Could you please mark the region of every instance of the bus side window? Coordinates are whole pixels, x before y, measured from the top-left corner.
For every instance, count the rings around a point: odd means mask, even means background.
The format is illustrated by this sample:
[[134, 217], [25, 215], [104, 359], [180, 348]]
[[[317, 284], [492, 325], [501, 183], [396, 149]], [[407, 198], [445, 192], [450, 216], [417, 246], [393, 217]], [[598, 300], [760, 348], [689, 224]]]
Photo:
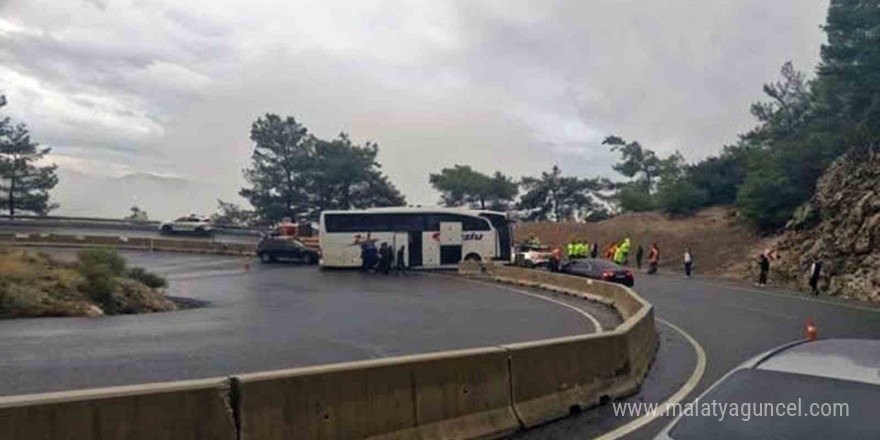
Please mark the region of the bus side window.
[[391, 222], [392, 230], [397, 231], [421, 231], [425, 230], [425, 219], [423, 215], [415, 214], [395, 214], [390, 216]]
[[486, 231], [491, 230], [487, 220], [483, 219], [464, 216], [460, 216], [463, 231]]

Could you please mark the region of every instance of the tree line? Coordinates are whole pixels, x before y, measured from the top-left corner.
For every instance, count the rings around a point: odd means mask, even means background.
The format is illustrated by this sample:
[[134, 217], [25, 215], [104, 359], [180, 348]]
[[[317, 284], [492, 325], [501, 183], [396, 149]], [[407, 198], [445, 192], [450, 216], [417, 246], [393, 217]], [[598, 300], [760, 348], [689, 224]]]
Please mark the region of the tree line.
[[760, 230], [773, 230], [785, 225], [796, 209], [810, 198], [823, 171], [831, 162], [849, 149], [880, 149], [880, 3], [876, 0], [831, 0], [824, 30], [829, 41], [821, 47], [821, 60], [811, 80], [789, 62], [782, 66], [779, 80], [762, 86], [766, 101], [753, 103], [749, 110], [758, 123], [755, 127], [739, 136], [734, 144], [724, 146], [720, 154], [693, 164], [686, 164], [677, 152], [663, 160], [636, 142], [625, 142], [614, 135], [603, 142], [620, 152], [623, 160], [613, 168], [632, 180], [619, 186], [615, 197], [623, 211], [641, 211], [657, 209], [676, 214], [687, 214], [706, 206], [733, 203]]

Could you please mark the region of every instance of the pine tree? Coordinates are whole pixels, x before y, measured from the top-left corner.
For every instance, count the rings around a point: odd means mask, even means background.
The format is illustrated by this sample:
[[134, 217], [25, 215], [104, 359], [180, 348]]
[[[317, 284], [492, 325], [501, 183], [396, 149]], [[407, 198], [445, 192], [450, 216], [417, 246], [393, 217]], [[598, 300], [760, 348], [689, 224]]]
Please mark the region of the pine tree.
[[[57, 185], [58, 179], [55, 173], [57, 167], [53, 165], [42, 166], [38, 165], [51, 149], [39, 147], [38, 143], [32, 142], [27, 128], [24, 124], [12, 125], [8, 117], [0, 120], [0, 209], [6, 210], [11, 218], [18, 212], [25, 211], [43, 215], [56, 208], [57, 204], [50, 203], [49, 191]], [[6, 104], [5, 96], [0, 95], [0, 108]]]

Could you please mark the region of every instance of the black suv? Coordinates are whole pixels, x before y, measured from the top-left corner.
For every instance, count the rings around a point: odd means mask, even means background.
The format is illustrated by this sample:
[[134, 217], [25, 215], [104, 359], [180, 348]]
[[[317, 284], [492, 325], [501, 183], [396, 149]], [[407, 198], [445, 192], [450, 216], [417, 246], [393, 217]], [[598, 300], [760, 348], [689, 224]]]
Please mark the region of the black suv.
[[319, 255], [317, 251], [307, 247], [301, 242], [291, 237], [286, 237], [279, 235], [274, 234], [264, 236], [257, 245], [257, 255], [262, 263], [268, 263], [275, 262], [279, 260], [295, 260], [309, 265], [316, 264], [319, 260]]

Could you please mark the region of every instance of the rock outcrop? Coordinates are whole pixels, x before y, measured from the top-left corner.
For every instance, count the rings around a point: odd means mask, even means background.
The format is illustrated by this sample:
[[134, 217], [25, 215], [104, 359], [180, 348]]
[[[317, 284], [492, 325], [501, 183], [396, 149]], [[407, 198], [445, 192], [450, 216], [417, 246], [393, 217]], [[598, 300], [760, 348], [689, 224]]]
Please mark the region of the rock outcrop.
[[815, 193], [809, 202], [800, 208], [789, 223], [778, 244], [780, 260], [773, 268], [788, 284], [801, 289], [808, 288], [809, 268], [814, 261], [822, 261], [824, 267], [819, 286], [823, 293], [867, 301], [880, 302], [880, 147], [854, 149], [832, 163], [817, 183]]

